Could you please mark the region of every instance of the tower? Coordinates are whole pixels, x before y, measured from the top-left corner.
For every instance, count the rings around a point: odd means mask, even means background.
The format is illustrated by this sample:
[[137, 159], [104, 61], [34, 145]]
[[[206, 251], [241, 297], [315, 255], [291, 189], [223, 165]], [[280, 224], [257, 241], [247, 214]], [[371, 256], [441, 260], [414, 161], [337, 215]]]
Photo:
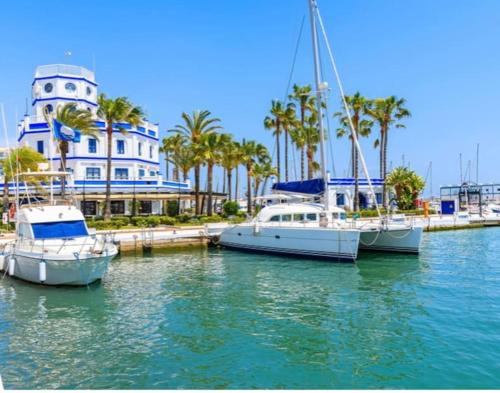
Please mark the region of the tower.
[[95, 81], [94, 73], [84, 67], [69, 65], [56, 64], [54, 65], [43, 65], [37, 67], [32, 85], [32, 114], [36, 117], [43, 117], [44, 111], [53, 112], [59, 107], [69, 102], [73, 102], [81, 109], [85, 109], [95, 114], [97, 107], [97, 85]]

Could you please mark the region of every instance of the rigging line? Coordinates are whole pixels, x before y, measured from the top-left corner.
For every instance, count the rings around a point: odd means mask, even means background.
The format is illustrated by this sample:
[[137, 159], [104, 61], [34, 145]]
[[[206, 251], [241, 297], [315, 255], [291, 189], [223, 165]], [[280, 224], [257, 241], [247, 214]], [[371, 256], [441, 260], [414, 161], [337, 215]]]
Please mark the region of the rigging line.
[[342, 82], [339, 75], [336, 64], [323, 23], [317, 4], [316, 5], [316, 13], [318, 17], [319, 24], [323, 35], [333, 69], [334, 71], [341, 95], [342, 101], [344, 106], [351, 130], [351, 134], [355, 143], [357, 149], [360, 154], [359, 154], [362, 167], [368, 182], [369, 189], [372, 195], [375, 206], [379, 217], [381, 217], [381, 213], [380, 208], [378, 204], [371, 179], [369, 175], [365, 160], [356, 134], [349, 109], [346, 101]]
[[306, 17], [304, 13], [301, 23], [299, 31], [299, 34], [296, 43], [292, 62], [292, 66], [290, 70], [289, 77], [283, 101], [286, 105], [288, 99], [288, 95], [295, 67], [297, 56], [301, 38], [305, 20]]

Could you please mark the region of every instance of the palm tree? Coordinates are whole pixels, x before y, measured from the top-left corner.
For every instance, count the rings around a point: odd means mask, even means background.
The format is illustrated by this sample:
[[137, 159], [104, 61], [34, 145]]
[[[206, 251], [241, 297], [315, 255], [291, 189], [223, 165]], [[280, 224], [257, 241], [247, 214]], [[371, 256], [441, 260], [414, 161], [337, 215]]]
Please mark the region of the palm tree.
[[[371, 129], [373, 122], [363, 118], [363, 117], [370, 102], [358, 92], [351, 96], [344, 96], [350, 111], [351, 111], [352, 124], [358, 140], [360, 136], [366, 137], [371, 133]], [[337, 137], [342, 137], [348, 135], [351, 140], [351, 149], [352, 171], [355, 182], [354, 197], [354, 210], [359, 212], [359, 155], [350, 128], [349, 118], [341, 112], [333, 114], [338, 117], [341, 127], [337, 129]]]
[[223, 146], [232, 138], [227, 134], [222, 134], [214, 132], [203, 134], [200, 143], [200, 150], [199, 154], [207, 166], [207, 191], [208, 195], [207, 208], [207, 215], [212, 217], [213, 211], [213, 167], [220, 162]]
[[387, 197], [386, 184], [385, 184], [387, 176], [387, 146], [389, 129], [393, 124], [395, 128], [404, 128], [406, 126], [396, 121], [412, 116], [411, 115], [410, 111], [404, 107], [406, 102], [405, 99], [399, 99], [393, 95], [387, 98], [379, 98], [372, 101], [372, 105], [366, 108], [366, 114], [379, 124], [379, 137], [375, 142], [375, 146], [380, 148], [379, 160], [380, 164], [380, 177], [384, 180], [383, 187], [383, 206], [387, 208]]
[[[162, 145], [159, 150], [165, 154], [166, 162], [166, 178], [168, 181], [169, 169], [169, 164], [172, 160], [171, 156], [176, 154], [182, 147], [185, 143], [186, 139], [183, 135], [179, 134], [175, 134], [164, 138], [162, 142]], [[174, 162], [173, 175], [173, 179], [179, 182], [179, 167]]]
[[301, 180], [303, 181], [305, 178], [305, 155], [307, 143], [305, 130], [303, 126], [298, 126], [290, 130], [290, 134], [292, 141], [300, 152], [301, 158], [300, 157], [301, 173]]
[[[300, 117], [300, 127], [303, 131], [306, 126], [306, 111], [313, 113], [315, 112], [315, 97], [311, 95], [312, 89], [310, 85], [301, 86], [294, 84], [293, 89], [293, 93], [288, 97], [297, 103], [299, 107]], [[305, 176], [304, 159], [305, 161], [305, 143], [303, 144], [301, 143], [297, 144], [297, 141], [301, 141], [306, 138], [300, 138], [301, 132], [294, 131], [295, 140], [292, 135], [292, 139], [299, 149], [301, 149], [301, 180], [304, 180]], [[297, 126], [295, 130], [301, 130]]]
[[[210, 118], [211, 112], [207, 110], [201, 111], [194, 111], [191, 116], [183, 111], [181, 116], [184, 121], [184, 124], [175, 126], [170, 132], [175, 132], [183, 135], [190, 141], [193, 152], [199, 152], [198, 148], [203, 134], [214, 132], [223, 128], [216, 123], [220, 123], [220, 119], [216, 118]], [[198, 154], [195, 154], [194, 158], [195, 196], [195, 213], [200, 215], [200, 172], [202, 161]]]
[[394, 189], [396, 197], [395, 198], [399, 209], [414, 209], [415, 201], [425, 186], [425, 182], [423, 178], [419, 176], [413, 171], [405, 167], [396, 167], [387, 177], [387, 186]]
[[9, 205], [9, 188], [8, 183], [13, 180], [18, 172], [37, 171], [39, 168], [39, 164], [47, 162], [46, 158], [35, 150], [27, 146], [24, 146], [11, 150], [8, 155], [4, 158], [2, 163], [3, 173], [3, 212], [8, 211]]
[[258, 143], [254, 141], [245, 141], [244, 139], [241, 149], [242, 157], [241, 155], [242, 162], [245, 166], [247, 171], [247, 213], [252, 215], [252, 194], [251, 179], [252, 181], [254, 167], [256, 163], [261, 163], [265, 161], [270, 159], [270, 157], [267, 148], [262, 144]]
[[276, 168], [272, 166], [272, 163], [268, 160], [263, 161], [263, 162], [255, 164], [254, 171], [254, 196], [257, 197], [260, 184], [262, 183], [261, 195], [264, 195], [268, 180], [272, 176], [276, 176], [277, 174]]
[[281, 170], [280, 147], [280, 137], [282, 130], [282, 123], [281, 123], [285, 110], [281, 101], [277, 100], [272, 100], [271, 104], [271, 108], [270, 112], [271, 116], [266, 116], [264, 120], [264, 128], [270, 130], [274, 130], [273, 135], [276, 139], [277, 166], [278, 176], [278, 183], [281, 178]]
[[[178, 170], [182, 175], [183, 181], [187, 181], [189, 175], [189, 171], [194, 167], [194, 153], [191, 147], [188, 144], [184, 143], [171, 155], [171, 161]], [[180, 181], [180, 173], [179, 177], [178, 181]]]
[[234, 141], [229, 137], [225, 142], [221, 148], [221, 158], [220, 165], [224, 168], [226, 172], [228, 193], [228, 200], [232, 200], [232, 180], [233, 170], [239, 166], [240, 162], [240, 152], [241, 146], [238, 142]]
[[[115, 99], [107, 98], [106, 95], [101, 93], [98, 97], [98, 103], [99, 107], [96, 115], [105, 122], [107, 138], [107, 156], [106, 179], [106, 187], [105, 204], [104, 217], [105, 221], [109, 221], [111, 217], [111, 173], [112, 157], [113, 135], [113, 130], [116, 123], [124, 122], [129, 123], [134, 126], [138, 126], [143, 121], [144, 113], [141, 107], [135, 106], [125, 97], [119, 97]], [[120, 132], [125, 133], [125, 129], [118, 127]]]
[[302, 131], [303, 131], [306, 149], [307, 165], [307, 177], [310, 181], [313, 177], [318, 168], [314, 166], [315, 162], [314, 157], [321, 139], [317, 121], [317, 113], [312, 111], [311, 115], [306, 117], [305, 122], [305, 126]]
[[[97, 139], [99, 136], [99, 130], [96, 126], [91, 112], [83, 109], [78, 109], [76, 103], [68, 103], [58, 108], [55, 115], [55, 119], [68, 127], [79, 130], [82, 134], [92, 136]], [[57, 140], [58, 148], [60, 153], [61, 165], [62, 170], [66, 171], [67, 154], [69, 150], [69, 142], [64, 140]], [[63, 197], [65, 194], [65, 180], [61, 181], [61, 193]], [[46, 115], [47, 121], [49, 121], [47, 113]]]
[[288, 159], [289, 151], [289, 133], [290, 129], [296, 126], [297, 124], [296, 114], [294, 105], [290, 102], [286, 107], [281, 116], [281, 124], [283, 128], [285, 140], [285, 181], [288, 182], [289, 178], [289, 157]]

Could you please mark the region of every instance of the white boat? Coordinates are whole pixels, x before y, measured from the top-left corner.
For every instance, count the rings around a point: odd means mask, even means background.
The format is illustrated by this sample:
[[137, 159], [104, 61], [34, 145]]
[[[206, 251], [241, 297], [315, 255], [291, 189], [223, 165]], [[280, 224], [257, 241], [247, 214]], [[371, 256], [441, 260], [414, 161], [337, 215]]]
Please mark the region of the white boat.
[[327, 211], [323, 205], [311, 203], [292, 203], [290, 204], [275, 204], [264, 207], [253, 220], [240, 224], [231, 226], [221, 231], [220, 235], [215, 238], [215, 242], [229, 248], [247, 251], [326, 259], [341, 262], [345, 261], [352, 262], [356, 260], [358, 252], [358, 245], [361, 231], [345, 223], [345, 213], [341, 208], [333, 207]]
[[[62, 205], [52, 199], [50, 201], [34, 203], [28, 198], [28, 203], [21, 206], [16, 215], [16, 236], [15, 240], [5, 245], [0, 261], [0, 269], [5, 271], [10, 275], [30, 282], [48, 285], [69, 285], [74, 286], [87, 285], [103, 278], [108, 269], [109, 262], [117, 255], [118, 251], [113, 242], [105, 236], [90, 235], [82, 213], [78, 208], [64, 201]], [[23, 174], [31, 176], [59, 177], [68, 175], [66, 173], [48, 172]], [[19, 206], [19, 197], [16, 205]]]
[[375, 223], [358, 221], [356, 226], [361, 232], [359, 246], [361, 250], [390, 252], [418, 254], [420, 249], [421, 241], [423, 230], [423, 226], [405, 222], [393, 222], [389, 221], [385, 223], [384, 221]]

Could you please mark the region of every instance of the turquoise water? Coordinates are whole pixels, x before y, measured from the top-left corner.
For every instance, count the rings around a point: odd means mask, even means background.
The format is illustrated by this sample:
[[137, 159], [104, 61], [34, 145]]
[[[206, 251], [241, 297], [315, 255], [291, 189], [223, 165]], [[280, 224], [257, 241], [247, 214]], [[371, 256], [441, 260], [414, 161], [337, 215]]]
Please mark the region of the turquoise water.
[[363, 254], [356, 266], [239, 253], [215, 249], [180, 251], [147, 257], [123, 257], [114, 261], [111, 270], [103, 283], [86, 289], [40, 287], [7, 278], [0, 282], [0, 371], [6, 388], [427, 388], [500, 388], [500, 228], [426, 234], [421, 256]]

